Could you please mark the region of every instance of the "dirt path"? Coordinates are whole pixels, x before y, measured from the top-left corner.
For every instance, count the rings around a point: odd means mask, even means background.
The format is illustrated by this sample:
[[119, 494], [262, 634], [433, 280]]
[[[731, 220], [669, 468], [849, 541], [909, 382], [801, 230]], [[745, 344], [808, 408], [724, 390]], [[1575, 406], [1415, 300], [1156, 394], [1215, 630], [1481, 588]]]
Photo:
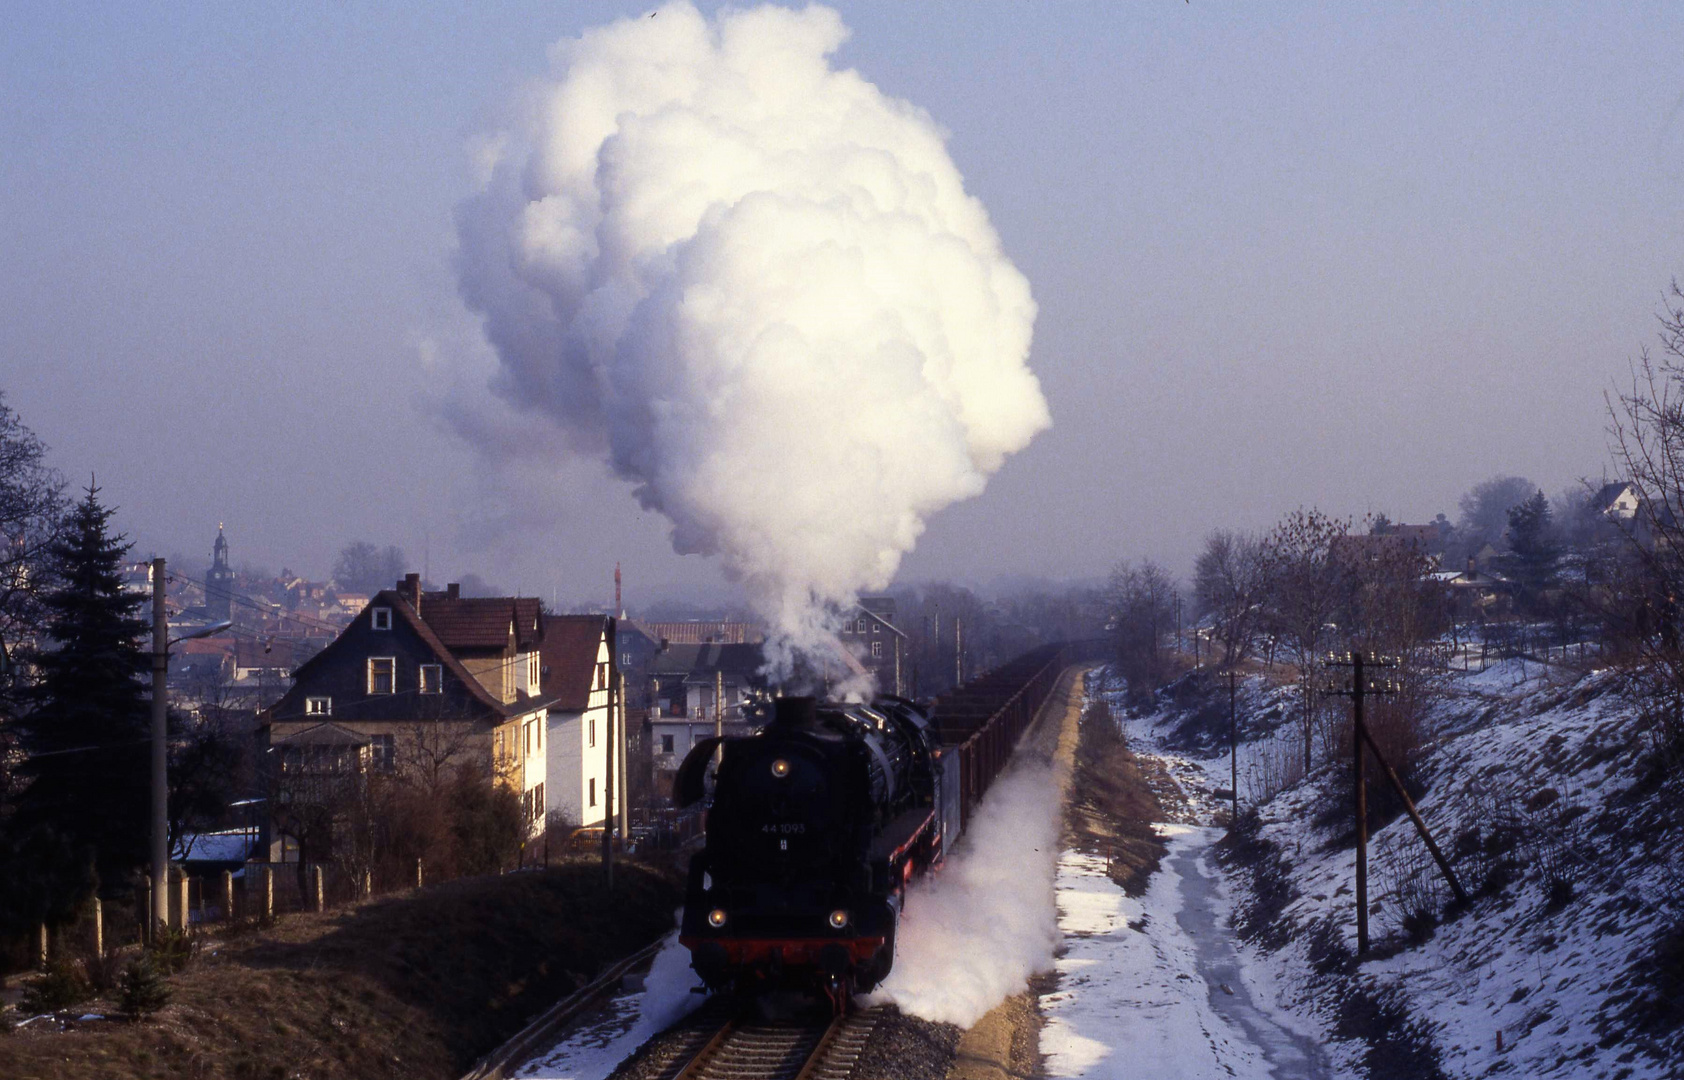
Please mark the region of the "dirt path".
[[1211, 789], [1202, 763], [1163, 752], [1138, 735], [1132, 747], [1102, 701], [1094, 701], [1083, 719], [1067, 849], [1058, 870], [1059, 920], [1065, 941], [1054, 984], [1038, 1001], [1046, 1023], [1040, 1041], [1046, 1077], [1091, 1079], [1232, 1077], [1274, 1080], [1329, 1080], [1332, 1070], [1316, 1041], [1296, 1031], [1266, 1004], [1274, 995], [1245, 966], [1228, 921], [1229, 904], [1207, 852], [1221, 833], [1195, 793]]

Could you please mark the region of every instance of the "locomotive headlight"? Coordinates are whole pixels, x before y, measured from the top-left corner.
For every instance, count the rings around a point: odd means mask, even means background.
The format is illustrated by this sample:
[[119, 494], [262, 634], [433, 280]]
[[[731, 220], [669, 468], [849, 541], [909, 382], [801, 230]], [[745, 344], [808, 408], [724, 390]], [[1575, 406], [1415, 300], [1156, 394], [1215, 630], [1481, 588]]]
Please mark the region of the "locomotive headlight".
[[707, 919], [709, 925], [715, 928], [721, 928], [727, 923], [727, 913], [722, 909], [716, 908], [709, 912]]
[[846, 910], [838, 909], [831, 912], [828, 918], [829, 925], [834, 929], [841, 930], [848, 926], [850, 919], [849, 913]]
[[771, 765], [771, 771], [773, 776], [779, 779], [787, 778], [791, 770], [790, 763], [784, 759], [776, 759]]

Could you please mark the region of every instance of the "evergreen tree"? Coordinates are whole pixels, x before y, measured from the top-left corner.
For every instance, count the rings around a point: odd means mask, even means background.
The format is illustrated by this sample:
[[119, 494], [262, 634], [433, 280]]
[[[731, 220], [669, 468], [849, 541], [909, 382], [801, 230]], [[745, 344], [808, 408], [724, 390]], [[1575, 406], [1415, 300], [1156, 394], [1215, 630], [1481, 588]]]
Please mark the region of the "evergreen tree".
[[1545, 591], [1554, 583], [1560, 554], [1554, 527], [1553, 514], [1548, 498], [1539, 489], [1532, 497], [1510, 509], [1508, 536], [1510, 552], [1504, 563], [1519, 588], [1522, 605], [1535, 612], [1539, 610]]
[[149, 789], [149, 701], [140, 677], [148, 666], [141, 642], [149, 627], [138, 615], [145, 598], [122, 591], [119, 569], [129, 547], [124, 537], [108, 532], [112, 511], [99, 504], [97, 487], [90, 486], [52, 549], [53, 587], [44, 598], [50, 646], [37, 657], [39, 677], [33, 692], [34, 708], [23, 720], [29, 782], [19, 813], [23, 825], [48, 825], [81, 849], [92, 847], [100, 880], [108, 885], [121, 882], [147, 859]]

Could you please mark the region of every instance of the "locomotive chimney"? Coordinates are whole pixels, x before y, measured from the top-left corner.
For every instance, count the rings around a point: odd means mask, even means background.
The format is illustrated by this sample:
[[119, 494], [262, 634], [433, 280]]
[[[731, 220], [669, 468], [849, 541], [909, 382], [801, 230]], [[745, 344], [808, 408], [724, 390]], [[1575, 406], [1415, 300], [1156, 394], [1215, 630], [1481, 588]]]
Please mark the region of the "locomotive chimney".
[[782, 697], [775, 700], [772, 726], [797, 728], [812, 726], [816, 720], [817, 698], [804, 696]]

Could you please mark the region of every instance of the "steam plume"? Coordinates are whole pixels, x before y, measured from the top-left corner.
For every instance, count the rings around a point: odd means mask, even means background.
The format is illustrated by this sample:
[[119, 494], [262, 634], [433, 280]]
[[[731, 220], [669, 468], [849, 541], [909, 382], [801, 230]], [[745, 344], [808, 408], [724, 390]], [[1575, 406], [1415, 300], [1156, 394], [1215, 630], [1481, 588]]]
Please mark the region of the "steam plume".
[[1035, 309], [1027, 281], [1005, 257], [981, 203], [967, 194], [937, 127], [925, 113], [828, 62], [848, 32], [830, 8], [728, 10], [710, 21], [686, 1], [554, 45], [551, 76], [533, 90], [520, 119], [484, 142], [481, 190], [458, 209], [458, 282], [499, 358], [492, 390], [511, 404], [544, 417], [572, 452], [600, 454], [670, 521], [675, 551], [718, 555], [773, 627], [775, 657], [836, 647], [824, 610], [886, 586], [936, 510], [982, 492], [987, 478], [1050, 423], [1044, 398], [1026, 363]]
[[873, 1002], [893, 1001], [904, 1013], [968, 1028], [1002, 1000], [1025, 989], [1031, 976], [1050, 967], [1059, 938], [1054, 884], [1066, 769], [1034, 759], [1020, 759], [987, 793], [954, 858], [939, 875], [924, 878], [911, 888], [897, 934], [895, 967], [872, 997]]

